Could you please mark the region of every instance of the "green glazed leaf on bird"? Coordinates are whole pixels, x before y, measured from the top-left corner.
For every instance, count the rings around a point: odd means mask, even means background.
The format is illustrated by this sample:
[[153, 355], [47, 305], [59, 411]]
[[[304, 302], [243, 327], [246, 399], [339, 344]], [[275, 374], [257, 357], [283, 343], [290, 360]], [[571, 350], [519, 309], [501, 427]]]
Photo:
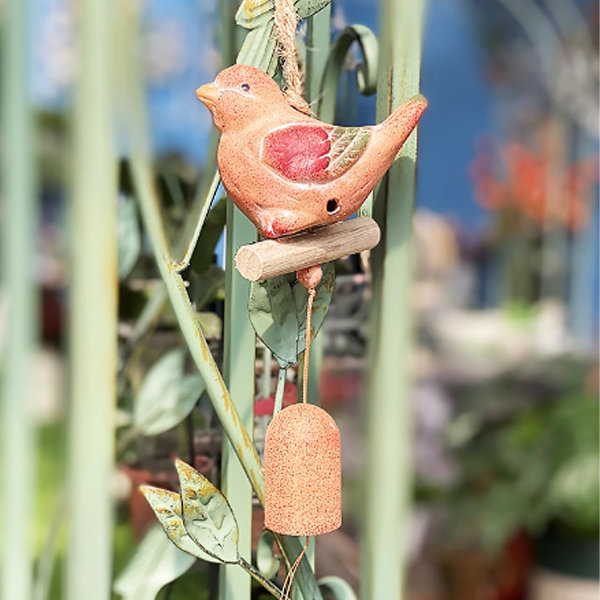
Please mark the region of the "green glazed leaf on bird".
[[206, 561], [216, 563], [222, 562], [210, 554], [203, 551], [192, 539], [187, 532], [184, 525], [180, 495], [175, 492], [151, 486], [144, 485], [140, 487], [140, 490], [150, 505], [168, 537], [172, 543], [185, 552]]
[[207, 553], [219, 560], [226, 563], [239, 563], [238, 547], [239, 531], [235, 516], [226, 498], [215, 486], [192, 467], [181, 460], [176, 460], [176, 467], [179, 475], [184, 527], [191, 539]]

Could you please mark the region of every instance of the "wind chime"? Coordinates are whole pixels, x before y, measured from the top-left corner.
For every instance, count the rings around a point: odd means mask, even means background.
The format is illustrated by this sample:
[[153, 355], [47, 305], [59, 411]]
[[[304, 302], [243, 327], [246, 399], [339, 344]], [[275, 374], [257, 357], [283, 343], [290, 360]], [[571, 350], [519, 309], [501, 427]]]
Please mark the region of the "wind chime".
[[236, 65], [221, 72], [212, 83], [204, 85], [197, 90], [197, 96], [211, 111], [215, 124], [222, 133], [218, 150], [218, 165], [223, 184], [235, 204], [255, 225], [265, 240], [240, 248], [236, 256], [236, 267], [245, 278], [256, 281], [295, 271], [298, 281], [308, 290], [302, 402], [288, 407], [276, 414], [268, 427], [265, 444], [265, 526], [278, 534], [306, 536], [304, 549], [288, 572], [282, 591], [282, 599], [289, 596], [294, 575], [308, 546], [309, 537], [336, 530], [341, 524], [341, 455], [339, 431], [332, 417], [318, 406], [306, 403], [311, 330], [311, 318], [315, 289], [322, 277], [321, 263], [373, 248], [379, 242], [379, 229], [374, 221], [366, 217], [346, 221], [362, 204], [389, 167], [426, 107], [426, 100], [420, 95], [403, 104], [382, 123], [371, 127], [339, 127], [315, 120], [302, 96], [302, 84], [295, 53], [296, 14], [292, 0], [275, 0], [275, 25], [286, 90], [285, 95], [266, 73], [247, 65]]

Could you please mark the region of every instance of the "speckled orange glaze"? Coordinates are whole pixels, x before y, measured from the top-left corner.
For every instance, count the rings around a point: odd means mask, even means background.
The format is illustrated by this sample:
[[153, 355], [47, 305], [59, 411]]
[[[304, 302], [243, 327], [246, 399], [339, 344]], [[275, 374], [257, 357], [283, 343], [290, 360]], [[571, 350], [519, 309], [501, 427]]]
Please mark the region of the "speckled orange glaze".
[[417, 123], [427, 104], [423, 96], [416, 96], [399, 107], [383, 123], [371, 127], [345, 128], [326, 124], [299, 112], [291, 107], [275, 82], [261, 70], [245, 65], [236, 65], [221, 72], [214, 82], [197, 89], [197, 95], [212, 112], [215, 124], [222, 132], [218, 153], [218, 164], [223, 184], [236, 205], [255, 224], [261, 235], [272, 238], [297, 232], [312, 227], [346, 219], [358, 209], [390, 166], [402, 145]]
[[265, 442], [265, 526], [274, 532], [287, 535], [318, 535], [337, 529], [341, 524], [341, 452], [339, 431], [334, 421], [327, 412], [315, 405], [300, 403], [285, 408], [274, 417], [267, 430]]

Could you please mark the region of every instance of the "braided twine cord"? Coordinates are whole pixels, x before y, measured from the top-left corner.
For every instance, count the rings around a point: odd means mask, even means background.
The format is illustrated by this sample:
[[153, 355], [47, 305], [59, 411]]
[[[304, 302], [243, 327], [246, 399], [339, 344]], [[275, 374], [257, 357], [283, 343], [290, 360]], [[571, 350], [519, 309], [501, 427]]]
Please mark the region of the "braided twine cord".
[[278, 53], [282, 61], [284, 78], [286, 86], [285, 93], [290, 104], [296, 109], [306, 114], [311, 114], [311, 110], [303, 95], [303, 77], [299, 68], [296, 53], [295, 38], [297, 26], [297, 16], [293, 0], [274, 0], [275, 9], [274, 18]]

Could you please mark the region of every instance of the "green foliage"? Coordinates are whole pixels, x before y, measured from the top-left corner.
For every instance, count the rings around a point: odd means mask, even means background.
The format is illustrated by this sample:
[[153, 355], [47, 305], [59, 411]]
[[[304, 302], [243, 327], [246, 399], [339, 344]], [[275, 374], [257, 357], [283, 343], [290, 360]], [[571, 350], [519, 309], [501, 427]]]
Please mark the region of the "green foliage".
[[201, 274], [191, 270], [190, 277], [190, 283], [189, 294], [197, 309], [200, 310], [205, 307], [218, 298], [223, 298], [224, 294], [225, 278], [225, 272], [221, 268], [214, 264], [207, 267]]
[[164, 355], [161, 359], [154, 364], [145, 377], [134, 405], [133, 420], [134, 426], [145, 435], [155, 435], [172, 428], [181, 422], [192, 410], [204, 389], [204, 383], [202, 378], [199, 374], [187, 375], [183, 374], [185, 353], [183, 349], [177, 348]]
[[127, 277], [133, 268], [138, 258], [141, 248], [141, 235], [136, 206], [132, 198], [127, 197], [123, 197], [119, 203], [118, 212], [118, 229], [117, 233], [118, 249], [118, 269], [119, 279], [122, 280]]
[[160, 527], [156, 526], [150, 529], [136, 550], [135, 554], [125, 569], [114, 582], [114, 590], [124, 600], [154, 600], [162, 587], [178, 578], [189, 569], [196, 559], [175, 547], [164, 535]]
[[[483, 544], [496, 549], [518, 528], [524, 527], [535, 534], [542, 533], [549, 524], [557, 523], [576, 535], [597, 536], [599, 527], [599, 491], [598, 422], [600, 414], [598, 399], [580, 384], [576, 387], [553, 396], [547, 390], [542, 399], [523, 405], [524, 400], [500, 417], [489, 418], [472, 407], [456, 421], [451, 429], [455, 455], [461, 472], [459, 486], [450, 492], [454, 523], [463, 535], [480, 530]], [[484, 404], [494, 401], [492, 396]]]

